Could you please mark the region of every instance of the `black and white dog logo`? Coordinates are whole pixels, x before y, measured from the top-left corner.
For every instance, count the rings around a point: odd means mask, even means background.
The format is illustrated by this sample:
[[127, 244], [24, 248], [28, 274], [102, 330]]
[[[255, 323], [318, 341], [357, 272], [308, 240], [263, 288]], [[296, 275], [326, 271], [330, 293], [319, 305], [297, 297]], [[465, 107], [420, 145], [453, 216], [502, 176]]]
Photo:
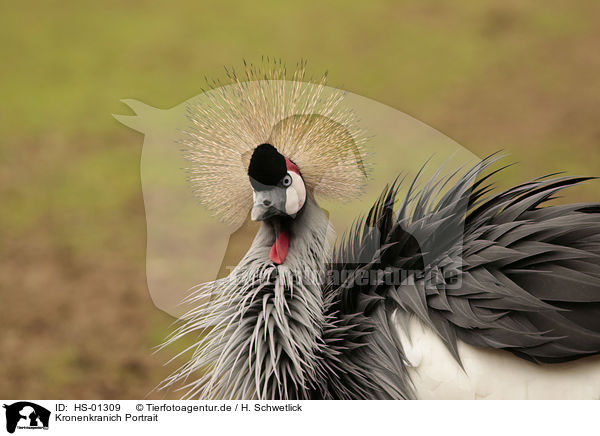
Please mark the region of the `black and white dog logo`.
[[12, 404], [3, 406], [6, 410], [6, 428], [9, 433], [14, 433], [15, 429], [48, 429], [49, 421], [51, 412], [45, 408], [34, 403], [25, 401], [21, 401]]

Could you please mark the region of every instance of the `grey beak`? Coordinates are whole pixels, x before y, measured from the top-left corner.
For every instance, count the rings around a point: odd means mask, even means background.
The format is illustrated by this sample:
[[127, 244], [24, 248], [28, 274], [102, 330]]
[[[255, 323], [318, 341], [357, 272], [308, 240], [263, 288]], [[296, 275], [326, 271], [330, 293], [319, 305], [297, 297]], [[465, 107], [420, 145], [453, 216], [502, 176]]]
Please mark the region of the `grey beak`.
[[285, 215], [285, 205], [286, 199], [285, 190], [278, 187], [266, 190], [255, 191], [254, 200], [254, 205], [251, 212], [251, 219], [254, 221], [261, 221], [277, 215]]

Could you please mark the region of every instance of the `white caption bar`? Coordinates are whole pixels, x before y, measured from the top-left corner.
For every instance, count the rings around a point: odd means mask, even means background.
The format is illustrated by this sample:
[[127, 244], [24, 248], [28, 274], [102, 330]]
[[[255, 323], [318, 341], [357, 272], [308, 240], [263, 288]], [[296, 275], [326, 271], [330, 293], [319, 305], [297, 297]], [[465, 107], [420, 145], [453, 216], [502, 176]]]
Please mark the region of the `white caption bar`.
[[12, 433], [21, 436], [138, 434], [146, 435], [189, 434], [287, 435], [378, 435], [382, 434], [415, 435], [427, 434], [460, 435], [479, 435], [533, 434], [546, 436], [556, 434], [589, 434], [591, 430], [597, 431], [598, 402], [571, 401], [521, 402], [501, 401], [488, 402], [456, 401], [419, 402], [413, 401], [221, 401], [56, 401], [38, 400], [4, 400], [0, 434]]

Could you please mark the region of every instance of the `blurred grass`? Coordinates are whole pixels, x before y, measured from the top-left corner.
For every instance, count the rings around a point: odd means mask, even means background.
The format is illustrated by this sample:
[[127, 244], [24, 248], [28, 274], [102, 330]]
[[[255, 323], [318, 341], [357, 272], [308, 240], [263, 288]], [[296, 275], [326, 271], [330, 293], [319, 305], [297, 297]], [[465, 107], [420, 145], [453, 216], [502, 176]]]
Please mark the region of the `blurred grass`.
[[[199, 93], [205, 77], [223, 77], [222, 65], [239, 65], [242, 58], [257, 62], [262, 55], [280, 57], [292, 64], [305, 57], [315, 75], [329, 69], [329, 84], [382, 102], [424, 121], [480, 156], [502, 149], [519, 165], [508, 170], [499, 183], [505, 185], [553, 171], [600, 175], [600, 130], [598, 102], [600, 98], [600, 4], [594, 0], [571, 2], [496, 2], [384, 1], [362, 2], [337, 1], [311, 5], [269, 1], [247, 3], [182, 1], [82, 2], [69, 1], [3, 2], [0, 17], [0, 251], [2, 258], [0, 266], [0, 397], [141, 398], [174, 367], [162, 368], [166, 355], [151, 356], [150, 350], [168, 330], [171, 319], [154, 308], [147, 293], [144, 274], [145, 224], [139, 177], [141, 136], [119, 125], [109, 114], [124, 112], [119, 99], [134, 98], [165, 109]], [[598, 200], [599, 183], [590, 183], [565, 195], [567, 201]]]

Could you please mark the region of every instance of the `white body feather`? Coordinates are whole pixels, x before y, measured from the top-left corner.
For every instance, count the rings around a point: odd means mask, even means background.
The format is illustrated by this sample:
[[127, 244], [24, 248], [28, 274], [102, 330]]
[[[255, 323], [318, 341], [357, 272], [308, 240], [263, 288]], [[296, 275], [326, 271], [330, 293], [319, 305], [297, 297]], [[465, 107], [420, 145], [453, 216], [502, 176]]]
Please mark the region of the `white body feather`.
[[600, 355], [558, 364], [536, 364], [520, 358], [507, 351], [480, 348], [458, 341], [458, 347], [464, 370], [450, 353], [440, 338], [428, 327], [419, 321], [415, 316], [408, 321], [408, 331], [395, 318], [394, 320], [409, 366], [409, 373], [413, 382], [417, 399], [600, 399]]

